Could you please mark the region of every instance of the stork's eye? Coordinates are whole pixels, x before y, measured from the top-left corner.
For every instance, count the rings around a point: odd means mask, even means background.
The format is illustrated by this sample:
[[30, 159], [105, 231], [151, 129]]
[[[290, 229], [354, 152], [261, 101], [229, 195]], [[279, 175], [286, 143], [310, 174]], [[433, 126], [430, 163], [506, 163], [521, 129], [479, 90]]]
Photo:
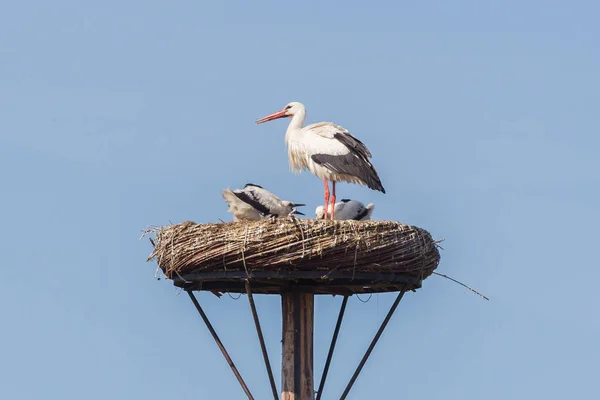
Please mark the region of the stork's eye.
[[289, 105], [285, 107], [285, 110], [291, 109], [292, 107], [293, 106]]

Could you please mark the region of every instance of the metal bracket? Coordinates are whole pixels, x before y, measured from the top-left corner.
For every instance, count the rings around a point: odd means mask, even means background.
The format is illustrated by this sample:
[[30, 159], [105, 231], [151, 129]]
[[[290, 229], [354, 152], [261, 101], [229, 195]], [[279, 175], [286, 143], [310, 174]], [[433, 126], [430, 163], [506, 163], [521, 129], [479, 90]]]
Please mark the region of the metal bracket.
[[278, 400], [279, 398], [271, 367], [266, 348], [266, 346], [262, 332], [259, 319], [253, 297], [249, 280], [246, 280], [245, 284], [246, 290], [252, 313], [262, 351], [263, 357], [267, 371], [274, 400]]
[[395, 311], [399, 303], [406, 291], [404, 288], [398, 295], [381, 325], [375, 336], [358, 366], [353, 375], [351, 379], [339, 400], [344, 400], [347, 396], [349, 392], [359, 375], [363, 367], [384, 330]]
[[323, 392], [326, 379], [330, 365], [339, 332], [347, 303], [349, 296], [344, 296], [340, 309], [337, 321], [328, 353], [326, 361], [322, 375], [317, 393], [316, 400], [320, 400]]
[[206, 325], [218, 346], [237, 379], [247, 396], [249, 400], [254, 400], [254, 398], [250, 392], [246, 384], [240, 374], [237, 368], [231, 359], [229, 355], [214, 329], [195, 296], [191, 291], [187, 291], [189, 296]]

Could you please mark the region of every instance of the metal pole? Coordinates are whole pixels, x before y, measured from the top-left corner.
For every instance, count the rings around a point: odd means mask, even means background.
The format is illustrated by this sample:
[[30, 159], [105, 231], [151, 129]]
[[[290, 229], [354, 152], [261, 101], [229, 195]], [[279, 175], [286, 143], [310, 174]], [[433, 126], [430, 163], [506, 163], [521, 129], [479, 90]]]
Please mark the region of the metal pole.
[[208, 318], [194, 295], [191, 290], [186, 291], [206, 325], [218, 346], [237, 379], [247, 396], [249, 400], [254, 400], [254, 399], [248, 388], [225, 348], [211, 324]]
[[339, 332], [347, 303], [349, 296], [345, 295], [343, 298], [334, 332], [330, 346], [326, 361], [320, 382], [319, 388], [318, 388], [316, 400], [320, 400], [322, 395], [326, 379], [330, 365]]
[[400, 292], [381, 325], [378, 331], [358, 366], [346, 388], [339, 400], [344, 400], [347, 396], [349, 392], [361, 371], [363, 367], [384, 330], [392, 316], [404, 294], [406, 289], [405, 288]]
[[245, 286], [253, 317], [262, 351], [263, 357], [267, 371], [274, 400], [278, 400], [279, 396], [277, 390], [269, 360], [267, 351], [266, 346], [262, 332], [259, 319], [254, 301], [249, 280], [245, 280]]

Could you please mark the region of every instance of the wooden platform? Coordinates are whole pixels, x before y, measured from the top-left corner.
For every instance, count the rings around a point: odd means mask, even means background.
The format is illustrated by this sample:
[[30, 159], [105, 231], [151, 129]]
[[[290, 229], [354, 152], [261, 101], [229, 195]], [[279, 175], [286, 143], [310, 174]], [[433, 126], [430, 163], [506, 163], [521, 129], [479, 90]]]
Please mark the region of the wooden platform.
[[350, 295], [357, 293], [371, 293], [394, 292], [402, 290], [414, 290], [421, 287], [421, 280], [416, 277], [404, 274], [394, 273], [337, 272], [317, 271], [266, 271], [248, 272], [234, 271], [232, 272], [211, 272], [190, 274], [174, 277], [173, 281], [176, 286], [189, 290], [207, 291], [216, 292], [245, 293], [245, 282], [248, 278], [252, 285], [252, 291], [257, 294], [282, 294], [292, 290], [315, 294]]

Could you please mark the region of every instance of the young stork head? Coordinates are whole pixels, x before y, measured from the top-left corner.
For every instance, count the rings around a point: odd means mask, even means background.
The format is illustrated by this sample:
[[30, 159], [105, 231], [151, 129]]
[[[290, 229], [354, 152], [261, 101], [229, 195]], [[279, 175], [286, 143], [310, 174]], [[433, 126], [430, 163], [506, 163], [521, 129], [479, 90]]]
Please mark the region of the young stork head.
[[[321, 219], [325, 219], [325, 209], [323, 205], [321, 205], [316, 208], [315, 213], [316, 219], [321, 220]], [[330, 203], [329, 211], [330, 215], [331, 213], [332, 208]]]
[[305, 108], [303, 104], [298, 102], [289, 102], [283, 109], [279, 111], [262, 118], [255, 122], [259, 124], [262, 123], [281, 118], [293, 117], [293, 116], [302, 112], [305, 112]]
[[292, 202], [286, 200], [282, 200], [281, 203], [285, 211], [286, 215], [290, 216], [295, 215], [305, 215], [305, 214], [297, 210], [296, 207], [305, 206], [305, 204], [296, 204]]

